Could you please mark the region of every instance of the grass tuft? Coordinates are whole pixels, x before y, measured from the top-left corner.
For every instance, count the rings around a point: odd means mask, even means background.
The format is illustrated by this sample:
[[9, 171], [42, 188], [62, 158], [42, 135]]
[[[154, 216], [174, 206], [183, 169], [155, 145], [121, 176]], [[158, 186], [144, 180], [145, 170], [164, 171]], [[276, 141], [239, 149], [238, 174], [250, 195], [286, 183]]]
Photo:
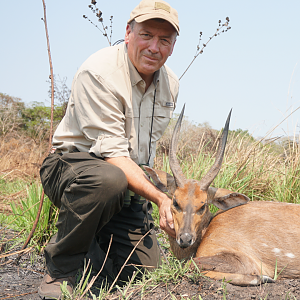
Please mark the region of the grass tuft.
[[[11, 207], [13, 214], [13, 222], [11, 225], [12, 228], [17, 231], [24, 231], [24, 234], [22, 235], [22, 239], [24, 242], [28, 235], [31, 230], [37, 214], [42, 192], [42, 188], [41, 184], [36, 182], [29, 185], [26, 189], [27, 195], [25, 199], [19, 201], [19, 203], [12, 202]], [[54, 226], [57, 215], [57, 209], [50, 209], [52, 204], [46, 195], [44, 201], [44, 202], [40, 218], [36, 228], [34, 236], [30, 242], [30, 246], [36, 246], [40, 252], [45, 244], [49, 241], [51, 237], [56, 231]], [[52, 211], [52, 223], [49, 224], [49, 211]]]

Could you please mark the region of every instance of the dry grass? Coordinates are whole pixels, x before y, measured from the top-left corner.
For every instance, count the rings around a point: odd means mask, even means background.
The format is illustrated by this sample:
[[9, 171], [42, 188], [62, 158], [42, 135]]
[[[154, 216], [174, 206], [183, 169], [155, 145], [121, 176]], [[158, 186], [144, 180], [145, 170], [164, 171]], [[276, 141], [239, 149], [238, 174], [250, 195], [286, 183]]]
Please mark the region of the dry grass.
[[[263, 142], [255, 140], [250, 134], [230, 132], [222, 168], [214, 182], [215, 186], [229, 189], [246, 194], [253, 200], [276, 200], [296, 203], [300, 203], [300, 159], [299, 136], [293, 140]], [[19, 133], [13, 133], [4, 137], [0, 138], [0, 180], [10, 180], [18, 178], [25, 179], [39, 178], [39, 170], [48, 148], [47, 141], [39, 142]], [[218, 131], [212, 129], [206, 125], [196, 125], [185, 119], [182, 125], [181, 132], [177, 154], [184, 172], [188, 178], [201, 179], [213, 163], [218, 142]], [[176, 120], [172, 120], [164, 135], [157, 145], [157, 156], [155, 160], [155, 167], [170, 172], [168, 161], [169, 144]]]
[[37, 178], [39, 175], [39, 169], [44, 158], [46, 154], [47, 148], [47, 142], [38, 143], [32, 139], [23, 135], [14, 133], [0, 138], [0, 179], [6, 179], [20, 178], [24, 179]]
[[[279, 141], [264, 142], [255, 140], [252, 136], [243, 133], [239, 134], [231, 132], [229, 136], [223, 163], [221, 170], [214, 181], [213, 185], [221, 188], [225, 188], [245, 194], [253, 200], [271, 200], [295, 203], [300, 203], [300, 155], [299, 140]], [[214, 162], [218, 141], [218, 137], [217, 132], [210, 129], [197, 127], [182, 130], [178, 149], [178, 157], [181, 163], [181, 166], [187, 178], [193, 178], [199, 180], [204, 176]], [[168, 157], [164, 154], [156, 158], [155, 167], [170, 173]], [[169, 140], [168, 132], [167, 137], [163, 137], [162, 141], [158, 146], [164, 145], [164, 139]]]
[[[195, 124], [191, 122], [186, 118], [184, 118], [181, 127], [181, 131], [180, 138], [178, 144], [178, 149], [177, 154], [179, 158], [183, 161], [191, 161], [193, 157], [197, 156], [201, 150], [208, 152], [214, 151], [218, 136], [218, 131], [214, 130], [207, 124]], [[177, 119], [172, 119], [164, 134], [157, 144], [157, 148], [155, 162], [156, 165], [159, 169], [163, 164], [163, 157], [168, 156], [169, 152], [169, 148], [171, 139]]]
[[26, 198], [26, 185], [35, 179], [39, 179], [39, 170], [46, 153], [45, 151], [48, 147], [46, 142], [41, 143], [37, 143], [32, 139], [21, 134], [13, 133], [0, 138], [0, 212], [7, 215], [12, 214], [11, 203], [15, 203], [19, 204], [19, 200]]
[[[248, 137], [243, 137], [237, 136], [230, 139], [228, 145], [222, 169], [217, 179], [223, 186], [246, 194], [254, 200], [271, 200], [298, 203], [300, 202], [299, 192], [300, 190], [300, 161], [299, 156], [300, 152], [298, 141], [292, 141], [293, 149], [286, 149], [284, 144], [280, 145], [272, 143], [268, 144], [263, 144], [259, 141], [255, 141]], [[288, 152], [288, 156], [282, 154]]]

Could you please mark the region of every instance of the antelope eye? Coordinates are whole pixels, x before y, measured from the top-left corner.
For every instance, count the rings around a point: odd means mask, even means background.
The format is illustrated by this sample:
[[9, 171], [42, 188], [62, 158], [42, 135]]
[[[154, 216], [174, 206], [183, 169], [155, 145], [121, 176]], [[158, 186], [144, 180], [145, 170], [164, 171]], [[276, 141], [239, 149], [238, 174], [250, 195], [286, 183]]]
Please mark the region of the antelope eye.
[[206, 208], [206, 204], [204, 204], [198, 211], [197, 213], [199, 214], [203, 214]]
[[173, 206], [177, 209], [179, 209], [179, 206], [177, 201], [175, 197], [174, 196], [173, 202]]

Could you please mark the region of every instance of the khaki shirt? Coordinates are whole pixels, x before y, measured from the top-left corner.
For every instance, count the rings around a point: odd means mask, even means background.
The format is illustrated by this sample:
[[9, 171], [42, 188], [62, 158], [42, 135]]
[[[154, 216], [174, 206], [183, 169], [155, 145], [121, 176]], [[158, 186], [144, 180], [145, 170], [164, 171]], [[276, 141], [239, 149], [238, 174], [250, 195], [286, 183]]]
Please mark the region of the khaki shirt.
[[[152, 167], [155, 154], [156, 142], [161, 137], [167, 126], [174, 110], [178, 94], [179, 82], [176, 76], [168, 67], [164, 66], [155, 73], [153, 82], [145, 93], [145, 83], [129, 59], [127, 53], [127, 48], [124, 44], [103, 49], [90, 56], [78, 70], [73, 80], [70, 98], [65, 116], [57, 128], [53, 138], [53, 146], [65, 152], [69, 152], [76, 147], [79, 151], [91, 152], [100, 157], [110, 157], [129, 156], [138, 164], [145, 164], [149, 161]], [[153, 122], [150, 154], [149, 148], [152, 119], [153, 112]], [[156, 94], [154, 108], [153, 105], [154, 93]]]

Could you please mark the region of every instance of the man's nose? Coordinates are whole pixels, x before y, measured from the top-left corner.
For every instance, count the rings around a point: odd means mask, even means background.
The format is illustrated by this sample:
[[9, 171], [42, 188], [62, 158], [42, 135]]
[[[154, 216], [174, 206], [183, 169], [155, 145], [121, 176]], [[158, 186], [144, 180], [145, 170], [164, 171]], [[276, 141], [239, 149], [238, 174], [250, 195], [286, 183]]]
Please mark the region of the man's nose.
[[154, 39], [156, 38], [152, 39], [151, 39], [148, 49], [153, 53], [155, 53], [159, 52], [159, 43], [158, 39]]

